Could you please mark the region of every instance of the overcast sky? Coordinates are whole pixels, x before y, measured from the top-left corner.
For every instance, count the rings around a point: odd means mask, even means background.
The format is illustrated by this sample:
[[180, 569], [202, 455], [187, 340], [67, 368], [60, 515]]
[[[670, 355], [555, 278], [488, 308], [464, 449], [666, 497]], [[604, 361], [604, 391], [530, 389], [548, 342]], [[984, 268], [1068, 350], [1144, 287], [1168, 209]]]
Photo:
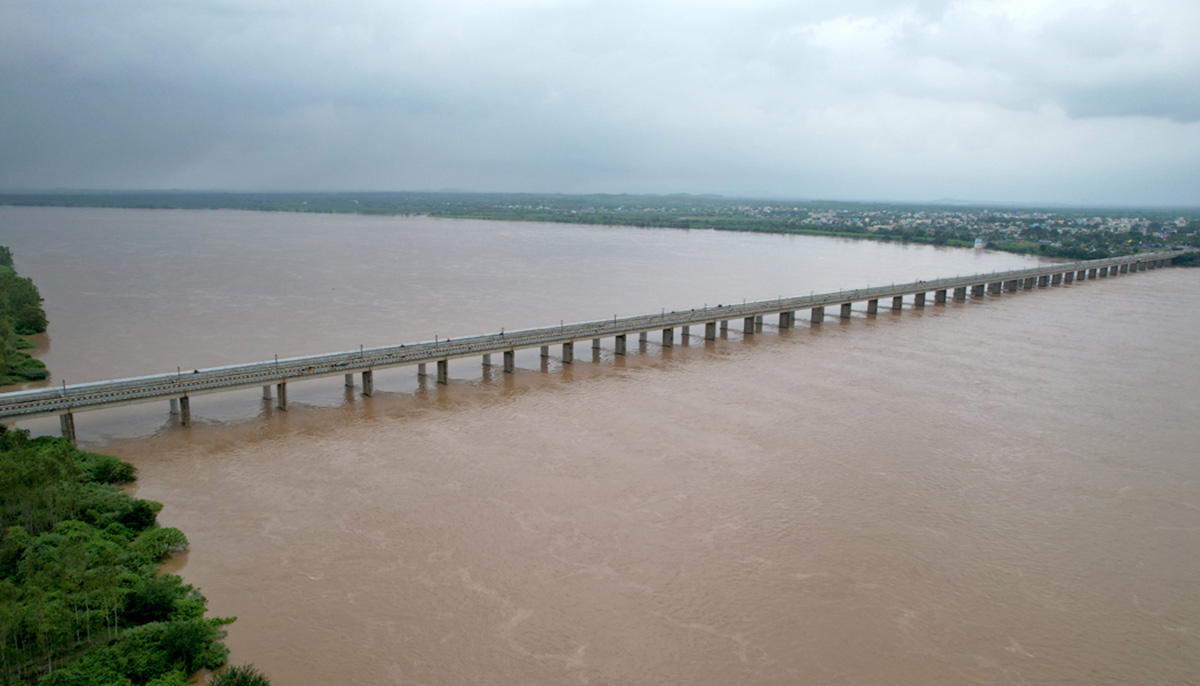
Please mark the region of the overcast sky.
[[476, 191], [690, 193], [835, 199], [963, 200], [1200, 205], [1200, 0], [1003, 0], [635, 0], [0, 0], [0, 189], [448, 190]]

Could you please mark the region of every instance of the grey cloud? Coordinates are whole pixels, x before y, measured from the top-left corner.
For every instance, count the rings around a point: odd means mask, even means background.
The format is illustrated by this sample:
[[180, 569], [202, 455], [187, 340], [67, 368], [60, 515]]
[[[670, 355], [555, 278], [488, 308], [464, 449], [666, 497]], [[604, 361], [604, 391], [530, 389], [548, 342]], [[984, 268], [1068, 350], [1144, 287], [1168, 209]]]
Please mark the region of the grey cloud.
[[[997, 5], [965, 1], [805, 3], [765, 1], [563, 2], [524, 0], [417, 2], [244, 2], [169, 3], [130, 0], [108, 3], [15, 1], [0, 8], [0, 187], [407, 188], [660, 192], [677, 191], [907, 198], [984, 197], [970, 185], [1011, 198], [1048, 192], [1068, 201], [1132, 168], [1171, 170], [1184, 177], [1200, 167], [1200, 130], [1196, 128], [1198, 55], [1170, 18], [1200, 21], [1182, 0], [1157, 0], [1100, 11], [1085, 5], [1059, 12], [996, 13]], [[1180, 197], [1197, 198], [1195, 189], [1171, 182]]]

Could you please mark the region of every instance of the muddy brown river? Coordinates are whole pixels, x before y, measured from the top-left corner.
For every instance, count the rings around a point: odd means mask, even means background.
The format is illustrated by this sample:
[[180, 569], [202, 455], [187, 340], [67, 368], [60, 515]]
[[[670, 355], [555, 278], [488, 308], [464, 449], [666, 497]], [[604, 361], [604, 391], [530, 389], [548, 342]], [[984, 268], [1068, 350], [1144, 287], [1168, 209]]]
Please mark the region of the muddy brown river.
[[[1188, 684], [1200, 670], [1200, 366], [1200, 270], [1162, 269], [1085, 283], [872, 315], [860, 303], [850, 318], [741, 335], [736, 324], [714, 343], [694, 337], [662, 350], [655, 336], [623, 357], [579, 346], [573, 366], [523, 351], [513, 376], [482, 369], [477, 360], [452, 361], [449, 386], [418, 380], [412, 368], [377, 372], [371, 399], [331, 379], [289, 385], [289, 411], [274, 410], [253, 390], [194, 398], [192, 427], [180, 427], [159, 403], [75, 415], [84, 445], [120, 455], [140, 468], [137, 495], [166, 503], [159, 519], [186, 532], [192, 549], [169, 565], [205, 592], [215, 615], [237, 615], [228, 639], [235, 663], [254, 662], [279, 686], [330, 684]], [[0, 239], [45, 295], [51, 330], [42, 340], [53, 383], [77, 382], [526, 327], [1020, 267], [1032, 259], [998, 253], [793, 236], [401, 218], [2, 207]], [[22, 422], [35, 433], [56, 433], [56, 419]]]

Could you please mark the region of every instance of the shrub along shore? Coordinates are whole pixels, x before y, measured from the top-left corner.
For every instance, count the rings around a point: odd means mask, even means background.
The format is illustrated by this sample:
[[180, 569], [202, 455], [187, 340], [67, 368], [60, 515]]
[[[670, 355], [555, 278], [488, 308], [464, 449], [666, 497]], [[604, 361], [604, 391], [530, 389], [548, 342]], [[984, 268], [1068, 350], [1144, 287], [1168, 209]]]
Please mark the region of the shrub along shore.
[[35, 347], [22, 336], [45, 332], [47, 323], [39, 291], [30, 279], [19, 277], [13, 266], [13, 255], [8, 247], [0, 246], [0, 385], [47, 379], [49, 374], [43, 363], [20, 350]]
[[[115, 457], [83, 451], [59, 437], [30, 438], [27, 431], [0, 428], [0, 684], [51, 686], [182, 686], [199, 669], [216, 669], [225, 664], [228, 652], [222, 641], [231, 618], [206, 618], [206, 598], [175, 574], [158, 574], [158, 566], [170, 556], [187, 548], [187, 538], [177, 529], [157, 524], [161, 503], [131, 497], [116, 485], [134, 480], [135, 468]], [[260, 681], [231, 680], [220, 674], [212, 683], [268, 683], [252, 669], [240, 668], [228, 676], [251, 674]]]

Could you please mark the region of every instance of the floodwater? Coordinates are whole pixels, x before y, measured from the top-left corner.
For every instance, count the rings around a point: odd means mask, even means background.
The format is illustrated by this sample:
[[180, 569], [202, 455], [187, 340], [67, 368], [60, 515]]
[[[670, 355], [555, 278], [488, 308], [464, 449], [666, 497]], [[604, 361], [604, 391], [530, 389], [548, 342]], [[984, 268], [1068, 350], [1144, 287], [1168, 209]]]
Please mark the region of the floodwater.
[[[1200, 390], [1200, 270], [1166, 269], [1066, 286], [869, 316], [860, 303], [851, 318], [743, 336], [736, 322], [721, 341], [688, 340], [664, 351], [655, 340], [616, 358], [610, 344], [570, 366], [523, 352], [514, 376], [455, 360], [448, 387], [419, 381], [411, 368], [376, 373], [377, 396], [365, 399], [336, 379], [289, 386], [290, 411], [278, 412], [251, 391], [193, 399], [194, 427], [178, 427], [159, 403], [76, 415], [81, 441], [139, 466], [138, 495], [166, 503], [160, 519], [187, 532], [192, 550], [170, 565], [206, 593], [215, 614], [239, 616], [228, 637], [235, 662], [254, 662], [278, 684], [1181, 684], [1194, 682], [1200, 663]], [[238, 213], [0, 208], [0, 238], [43, 292], [51, 324], [45, 358], [58, 383], [82, 381], [516, 328], [1018, 267], [1031, 260], [1012, 255], [800, 237], [440, 220]], [[21, 425], [50, 434], [58, 422], [38, 419]]]

